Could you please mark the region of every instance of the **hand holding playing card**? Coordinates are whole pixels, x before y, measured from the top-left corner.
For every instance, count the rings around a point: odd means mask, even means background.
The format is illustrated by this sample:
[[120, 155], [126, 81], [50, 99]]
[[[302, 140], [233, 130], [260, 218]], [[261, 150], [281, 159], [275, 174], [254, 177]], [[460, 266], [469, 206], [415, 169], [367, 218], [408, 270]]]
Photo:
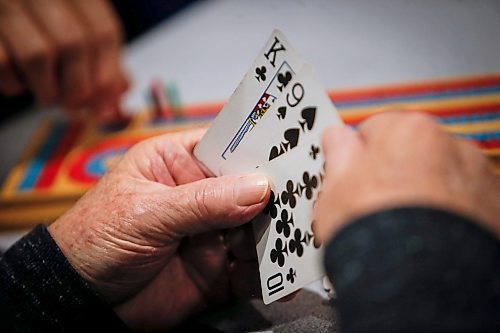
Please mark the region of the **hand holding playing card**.
[[246, 256], [240, 249], [238, 239], [228, 233], [224, 243], [223, 230], [239, 226], [250, 220], [264, 208], [270, 195], [267, 177], [261, 175], [229, 176], [209, 179], [191, 153], [193, 148], [203, 134], [203, 129], [179, 133], [163, 135], [140, 143], [129, 150], [118, 164], [111, 170], [68, 212], [48, 227], [49, 231], [74, 268], [109, 302], [114, 305], [116, 313], [132, 328], [143, 330], [171, 328], [209, 305], [227, 302], [235, 296], [249, 296], [257, 292], [252, 284], [252, 273], [257, 273], [253, 281], [259, 282], [254, 258]]
[[323, 189], [315, 208], [315, 216], [318, 236], [325, 241], [331, 238], [350, 221], [367, 214], [384, 209], [408, 205], [420, 205], [440, 208], [457, 212], [478, 221], [485, 228], [500, 238], [500, 227], [498, 220], [500, 209], [498, 202], [500, 195], [500, 179], [493, 171], [483, 153], [469, 142], [460, 140], [443, 131], [430, 117], [422, 114], [390, 112], [374, 116], [363, 123], [356, 132], [346, 127], [332, 127], [325, 132], [322, 145], [326, 161]]

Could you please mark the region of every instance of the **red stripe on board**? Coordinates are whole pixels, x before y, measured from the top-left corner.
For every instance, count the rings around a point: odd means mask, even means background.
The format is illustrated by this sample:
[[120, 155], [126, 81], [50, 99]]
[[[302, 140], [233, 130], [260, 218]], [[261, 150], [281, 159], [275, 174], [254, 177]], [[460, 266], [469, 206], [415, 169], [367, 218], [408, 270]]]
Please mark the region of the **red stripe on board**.
[[42, 171], [34, 187], [38, 189], [47, 188], [52, 185], [65, 158], [73, 146], [82, 130], [83, 124], [79, 122], [71, 122], [67, 128], [64, 134], [59, 141], [59, 145], [55, 148], [52, 154], [46, 161]]
[[441, 92], [465, 89], [482, 88], [500, 85], [500, 75], [472, 78], [455, 79], [436, 81], [422, 82], [418, 82], [411, 84], [403, 84], [364, 88], [340, 91], [333, 90], [328, 92], [329, 97], [336, 103], [345, 102], [349, 102], [361, 100], [385, 98], [400, 96], [408, 96], [425, 93]]
[[[491, 103], [493, 104], [488, 104], [476, 106], [471, 106], [446, 108], [426, 107], [420, 107], [418, 110], [441, 118], [464, 115], [478, 114], [491, 113], [500, 113], [500, 103]], [[347, 114], [343, 114], [340, 110], [340, 115], [347, 124], [352, 125], [356, 125], [368, 118], [369, 116], [385, 111], [383, 110], [377, 112], [368, 114], [362, 114], [355, 116], [351, 116]], [[404, 111], [409, 109], [403, 109]]]
[[493, 139], [489, 140], [481, 141], [474, 140], [475, 143], [482, 149], [491, 149], [500, 148], [500, 139]]
[[[409, 96], [417, 94], [450, 91], [464, 89], [473, 89], [482, 88], [500, 85], [500, 75], [492, 75], [494, 76], [477, 77], [468, 78], [418, 82], [411, 84], [404, 84], [384, 86], [378, 86], [363, 88], [355, 88], [347, 90], [331, 90], [327, 91], [328, 95], [332, 101], [336, 103], [343, 102], [351, 102], [361, 100], [393, 97], [400, 96]], [[186, 107], [181, 111], [186, 115], [198, 115], [215, 116], [224, 106], [224, 102], [215, 103], [192, 105]]]

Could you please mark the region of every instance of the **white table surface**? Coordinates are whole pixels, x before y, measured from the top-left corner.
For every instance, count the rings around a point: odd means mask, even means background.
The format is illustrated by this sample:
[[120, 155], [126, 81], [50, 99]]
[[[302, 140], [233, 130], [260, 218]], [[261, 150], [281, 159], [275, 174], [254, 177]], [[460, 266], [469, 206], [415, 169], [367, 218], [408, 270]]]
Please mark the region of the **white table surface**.
[[230, 96], [275, 27], [281, 29], [299, 52], [316, 68], [325, 86], [329, 88], [343, 88], [494, 72], [500, 71], [500, 1], [495, 0], [246, 0], [206, 0], [194, 5], [129, 46], [125, 60], [133, 78], [134, 86], [126, 101], [128, 107], [144, 106], [144, 92], [152, 78], [156, 77], [177, 82], [183, 100], [187, 103], [225, 100]]

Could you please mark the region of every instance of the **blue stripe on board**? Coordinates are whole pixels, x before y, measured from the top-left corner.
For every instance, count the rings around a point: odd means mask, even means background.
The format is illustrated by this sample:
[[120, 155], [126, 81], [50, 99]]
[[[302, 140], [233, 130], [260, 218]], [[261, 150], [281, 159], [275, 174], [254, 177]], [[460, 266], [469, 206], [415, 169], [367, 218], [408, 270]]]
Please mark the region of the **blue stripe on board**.
[[332, 99], [334, 104], [339, 108], [352, 108], [364, 106], [379, 105], [394, 102], [413, 102], [425, 100], [436, 100], [454, 97], [481, 96], [495, 93], [500, 93], [500, 86], [493, 86], [481, 88], [463, 89], [454, 90], [439, 92], [433, 92], [417, 94], [410, 94], [399, 96], [393, 96], [350, 101], [342, 102], [336, 102]]
[[55, 126], [49, 134], [46, 141], [32, 161], [29, 165], [25, 173], [23, 180], [19, 183], [18, 188], [21, 191], [31, 190], [38, 179], [40, 175], [46, 161], [51, 155], [54, 149], [57, 145], [64, 132], [65, 127], [63, 123], [60, 123]]
[[491, 132], [471, 133], [452, 133], [454, 134], [461, 137], [478, 141], [486, 141], [491, 140], [500, 139], [500, 131], [493, 131], [495, 132]]
[[[491, 140], [500, 139], [500, 131], [494, 131], [490, 132], [486, 132], [468, 133], [464, 133], [450, 132], [451, 134], [465, 138], [477, 141], [486, 141]], [[349, 125], [353, 130], [357, 130], [359, 124], [357, 125]]]
[[500, 110], [495, 110], [497, 111], [485, 113], [472, 114], [453, 116], [445, 116], [441, 117], [438, 115], [436, 115], [437, 120], [442, 124], [467, 123], [472, 122], [478, 122], [495, 121], [500, 120]]

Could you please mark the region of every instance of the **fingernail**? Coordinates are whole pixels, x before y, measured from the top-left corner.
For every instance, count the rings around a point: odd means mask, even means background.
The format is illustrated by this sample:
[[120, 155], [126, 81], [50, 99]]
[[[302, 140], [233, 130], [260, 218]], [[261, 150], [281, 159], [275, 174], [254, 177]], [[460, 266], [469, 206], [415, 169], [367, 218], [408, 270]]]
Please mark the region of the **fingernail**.
[[240, 206], [248, 206], [256, 204], [261, 202], [264, 198], [268, 190], [269, 184], [268, 178], [264, 175], [260, 174], [253, 174], [240, 177], [236, 182], [234, 189], [234, 193], [236, 196], [236, 203]]

